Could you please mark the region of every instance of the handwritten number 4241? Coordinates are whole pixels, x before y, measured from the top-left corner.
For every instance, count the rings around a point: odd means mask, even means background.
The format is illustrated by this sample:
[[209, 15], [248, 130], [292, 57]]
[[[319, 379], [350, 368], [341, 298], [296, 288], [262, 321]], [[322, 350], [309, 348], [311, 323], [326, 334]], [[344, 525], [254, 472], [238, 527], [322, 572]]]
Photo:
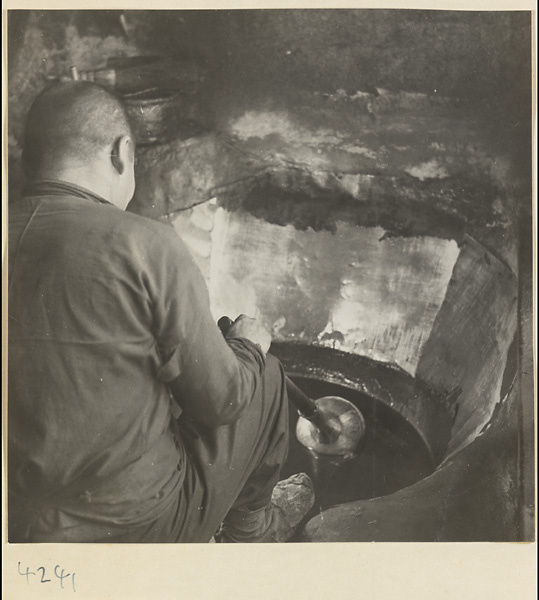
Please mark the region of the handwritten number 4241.
[[64, 580], [70, 578], [73, 591], [76, 591], [75, 586], [75, 577], [76, 573], [65, 573], [65, 570], [58, 565], [55, 566], [53, 570], [54, 576], [53, 574], [54, 579], [48, 578], [47, 576], [45, 567], [38, 567], [35, 572], [30, 571], [28, 567], [26, 567], [26, 571], [21, 571], [21, 563], [18, 562], [18, 574], [26, 577], [27, 583], [30, 583], [30, 575], [38, 577], [38, 582], [43, 584], [52, 582], [53, 581], [59, 581], [61, 589], [65, 588]]

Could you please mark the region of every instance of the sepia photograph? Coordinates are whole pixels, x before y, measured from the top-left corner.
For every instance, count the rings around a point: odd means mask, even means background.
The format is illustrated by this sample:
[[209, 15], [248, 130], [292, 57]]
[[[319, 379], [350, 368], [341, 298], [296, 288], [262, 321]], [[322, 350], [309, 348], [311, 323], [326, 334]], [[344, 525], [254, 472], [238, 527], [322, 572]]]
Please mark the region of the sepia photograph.
[[[6, 134], [9, 227], [5, 255], [7, 365], [5, 539], [10, 544], [205, 544], [377, 542], [535, 542], [534, 283], [532, 12], [387, 9], [63, 10], [7, 10]], [[57, 574], [56, 567], [50, 583], [76, 592], [76, 574]], [[19, 575], [31, 583], [38, 564], [19, 566]]]

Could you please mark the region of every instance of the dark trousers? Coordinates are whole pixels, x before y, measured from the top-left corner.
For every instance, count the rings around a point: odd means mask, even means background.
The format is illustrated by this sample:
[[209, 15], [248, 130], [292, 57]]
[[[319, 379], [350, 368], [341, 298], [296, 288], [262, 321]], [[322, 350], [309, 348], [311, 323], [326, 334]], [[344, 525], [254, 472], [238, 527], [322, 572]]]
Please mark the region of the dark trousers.
[[170, 531], [175, 542], [208, 542], [230, 510], [259, 510], [270, 501], [273, 488], [278, 481], [281, 468], [287, 457], [289, 433], [287, 400], [284, 371], [279, 361], [271, 355], [267, 355], [265, 372], [261, 387], [257, 389], [251, 402], [234, 423], [214, 429], [184, 427], [180, 426], [180, 435], [188, 456], [185, 478], [176, 512], [159, 525], [163, 537], [167, 538]]

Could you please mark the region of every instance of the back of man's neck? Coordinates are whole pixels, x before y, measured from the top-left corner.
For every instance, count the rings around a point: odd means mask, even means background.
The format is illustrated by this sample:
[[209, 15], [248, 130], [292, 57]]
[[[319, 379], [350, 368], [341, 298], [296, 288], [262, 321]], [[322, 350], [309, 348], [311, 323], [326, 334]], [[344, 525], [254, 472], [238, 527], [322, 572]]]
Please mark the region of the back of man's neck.
[[61, 181], [72, 184], [86, 189], [107, 201], [111, 201], [110, 196], [110, 190], [106, 180], [98, 171], [89, 167], [61, 168], [41, 170], [32, 177], [32, 181], [45, 180]]

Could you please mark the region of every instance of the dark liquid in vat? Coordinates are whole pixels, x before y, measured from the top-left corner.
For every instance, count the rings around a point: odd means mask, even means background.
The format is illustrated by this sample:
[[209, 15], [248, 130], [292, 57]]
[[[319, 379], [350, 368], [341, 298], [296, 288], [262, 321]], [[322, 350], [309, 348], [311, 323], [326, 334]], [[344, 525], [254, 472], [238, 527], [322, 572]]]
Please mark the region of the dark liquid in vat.
[[313, 480], [316, 497], [310, 516], [332, 506], [357, 500], [373, 498], [393, 493], [422, 479], [433, 471], [434, 465], [428, 449], [417, 431], [399, 414], [384, 404], [368, 396], [345, 387], [314, 379], [294, 377], [294, 382], [309, 396], [315, 399], [326, 396], [340, 396], [354, 403], [365, 417], [366, 431], [359, 453], [355, 458], [345, 460], [322, 456], [315, 456], [297, 441], [295, 430], [298, 414], [290, 403], [290, 441], [289, 456], [282, 472], [282, 479], [296, 472], [306, 472]]

